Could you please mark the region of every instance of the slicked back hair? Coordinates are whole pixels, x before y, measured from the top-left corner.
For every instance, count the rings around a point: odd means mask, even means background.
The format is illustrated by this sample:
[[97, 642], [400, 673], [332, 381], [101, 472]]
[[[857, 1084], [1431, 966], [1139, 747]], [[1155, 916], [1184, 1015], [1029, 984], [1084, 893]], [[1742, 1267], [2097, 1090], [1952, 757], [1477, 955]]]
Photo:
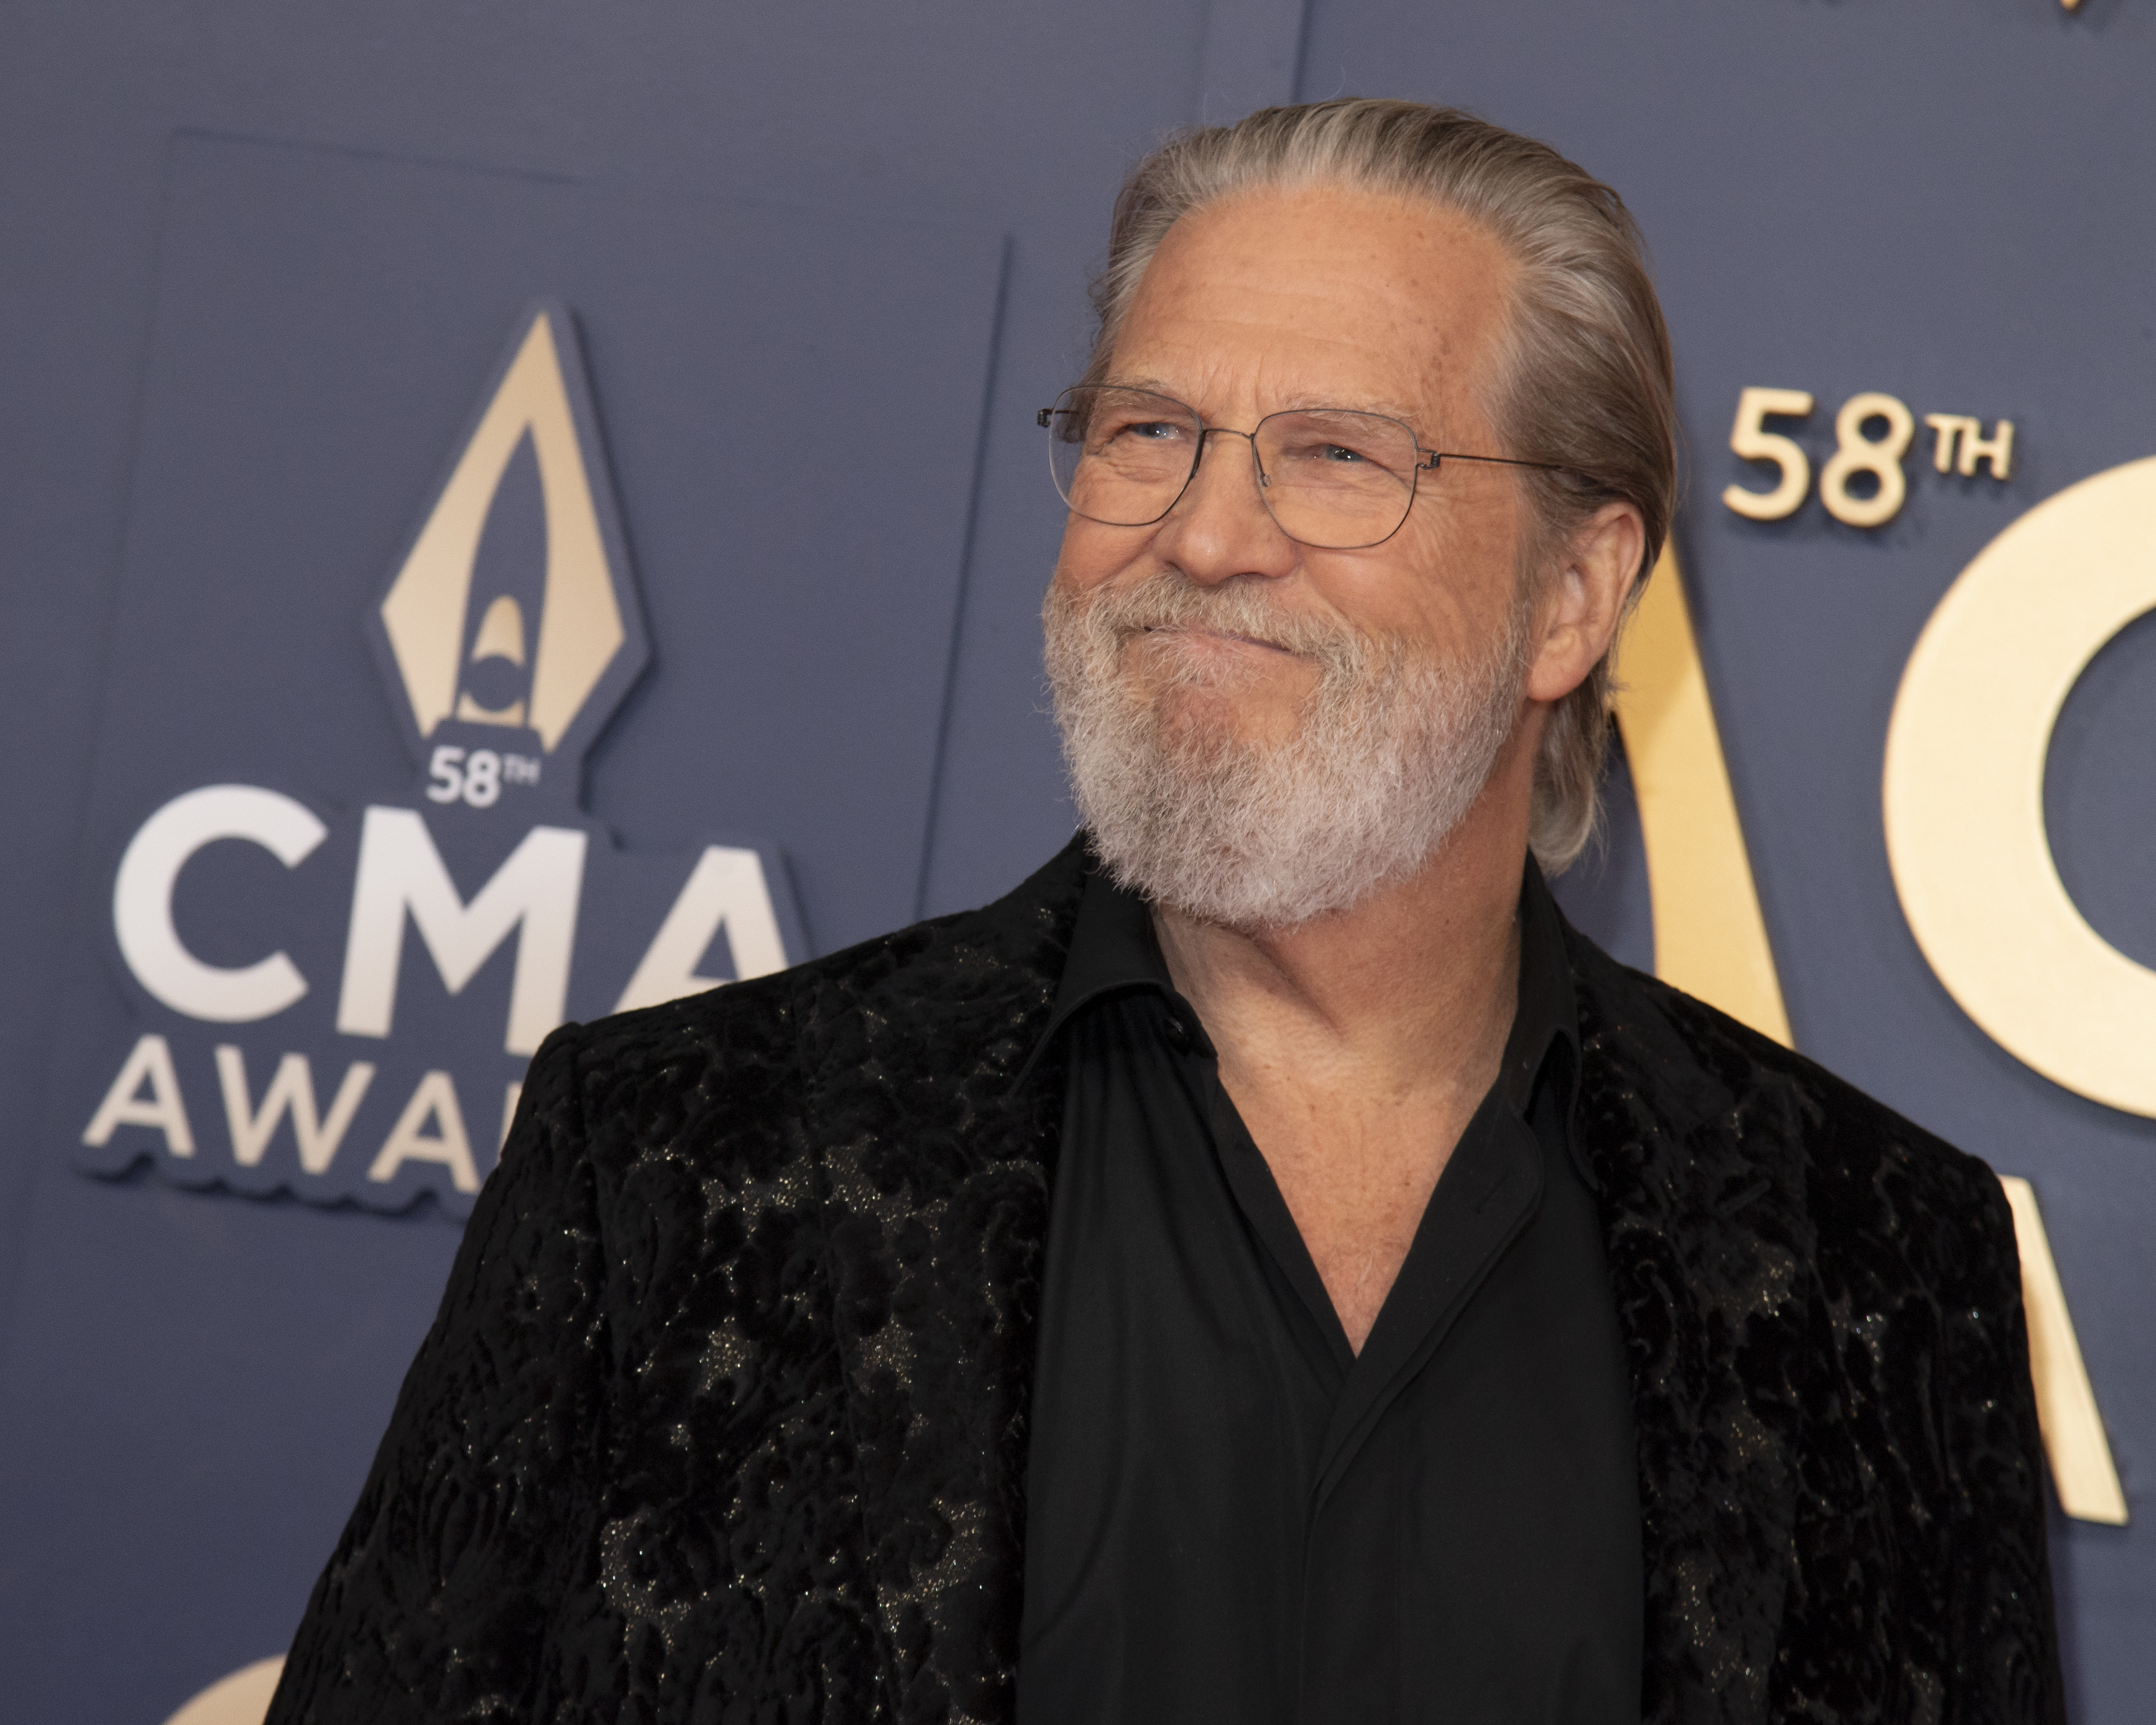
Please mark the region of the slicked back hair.
[[[1531, 511], [1522, 578], [1522, 603], [1537, 595], [1574, 533], [1604, 505], [1621, 500], [1638, 508], [1646, 531], [1635, 601], [1668, 532], [1676, 492], [1676, 422], [1671, 346], [1636, 224], [1616, 193], [1548, 146], [1457, 110], [1406, 101], [1344, 99], [1257, 111], [1235, 124], [1174, 135], [1132, 170], [1115, 204], [1108, 259], [1091, 291], [1099, 324], [1087, 382], [1101, 380], [1140, 281], [1167, 232], [1181, 216], [1244, 192], [1324, 185], [1426, 198], [1476, 223], [1501, 243], [1517, 268], [1487, 411], [1503, 447], [1492, 452], [1563, 470], [1517, 469]], [[1613, 690], [1609, 655], [1551, 713], [1536, 764], [1529, 838], [1537, 860], [1552, 874], [1568, 866], [1594, 833]]]

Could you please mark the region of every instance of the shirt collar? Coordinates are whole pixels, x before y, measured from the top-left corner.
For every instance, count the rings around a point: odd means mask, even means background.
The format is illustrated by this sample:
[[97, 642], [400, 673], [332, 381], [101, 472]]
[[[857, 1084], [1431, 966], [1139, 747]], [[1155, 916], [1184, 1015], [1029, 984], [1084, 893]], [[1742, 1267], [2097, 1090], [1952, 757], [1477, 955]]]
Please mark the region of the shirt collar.
[[[1149, 906], [1141, 896], [1116, 884], [1090, 858], [1065, 967], [1047, 1024], [1025, 1065], [1029, 1070], [1077, 1012], [1106, 996], [1135, 989], [1153, 988], [1172, 1000], [1178, 999], [1154, 931]], [[1191, 1029], [1203, 1040], [1194, 1012], [1189, 1014]]]
[[[1521, 931], [1518, 998], [1497, 1083], [1509, 1107], [1524, 1119], [1532, 1106], [1537, 1084], [1547, 1068], [1579, 1172], [1592, 1190], [1599, 1185], [1569, 1127], [1580, 1060], [1576, 1003], [1559, 911], [1532, 856], [1525, 861], [1518, 912]], [[1106, 996], [1152, 988], [1182, 1010], [1194, 1048], [1207, 1055], [1213, 1051], [1195, 1014], [1182, 1004], [1160, 950], [1148, 906], [1142, 896], [1114, 882], [1095, 862], [1086, 874], [1062, 976], [1046, 1025], [1019, 1076], [1021, 1081], [1074, 1016]]]
[[1518, 999], [1500, 1079], [1508, 1104], [1524, 1118], [1532, 1108], [1538, 1080], [1554, 1086], [1554, 1099], [1575, 1166], [1589, 1189], [1599, 1192], [1600, 1186], [1572, 1124], [1581, 1060], [1576, 998], [1561, 914], [1532, 855], [1525, 861], [1519, 911], [1521, 934]]

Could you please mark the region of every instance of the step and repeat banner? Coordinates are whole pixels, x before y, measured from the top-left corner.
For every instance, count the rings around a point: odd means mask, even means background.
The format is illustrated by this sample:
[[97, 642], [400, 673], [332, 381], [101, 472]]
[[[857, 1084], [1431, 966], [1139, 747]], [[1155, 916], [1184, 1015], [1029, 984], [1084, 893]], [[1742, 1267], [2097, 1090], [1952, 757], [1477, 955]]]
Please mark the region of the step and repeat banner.
[[1123, 168], [1171, 126], [1341, 92], [1450, 101], [1550, 140], [1619, 187], [1648, 233], [1677, 348], [1688, 489], [1628, 648], [1608, 834], [1559, 895], [1604, 942], [1810, 1053], [1994, 1166], [2015, 1204], [2055, 1493], [2053, 1549], [2075, 1716], [2124, 1725], [2156, 1681], [2156, 0], [1148, 0], [1072, 13], [932, 0], [898, 17], [852, 0], [751, 19], [695, 5], [384, 4], [320, 15], [233, 0], [162, 8], [58, 0], [0, 9], [0, 693], [9, 919], [0, 932], [0, 1716], [249, 1725], [365, 1469], [539, 1040], [551, 1027], [754, 975], [1003, 891], [1068, 833], [1034, 621], [1060, 521], [1032, 417], [1083, 362], [1083, 290]]

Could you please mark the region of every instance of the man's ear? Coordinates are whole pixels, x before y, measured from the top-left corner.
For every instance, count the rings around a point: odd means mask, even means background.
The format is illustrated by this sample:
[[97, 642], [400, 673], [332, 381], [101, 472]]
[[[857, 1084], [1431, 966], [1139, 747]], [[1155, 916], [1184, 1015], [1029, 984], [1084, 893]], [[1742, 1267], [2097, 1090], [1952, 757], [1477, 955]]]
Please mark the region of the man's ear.
[[1536, 643], [1525, 691], [1532, 701], [1558, 701], [1579, 685], [1609, 649], [1622, 619], [1625, 602], [1638, 578], [1646, 543], [1644, 521], [1635, 505], [1620, 501], [1605, 505], [1573, 534], [1557, 574], [1548, 581], [1537, 608]]

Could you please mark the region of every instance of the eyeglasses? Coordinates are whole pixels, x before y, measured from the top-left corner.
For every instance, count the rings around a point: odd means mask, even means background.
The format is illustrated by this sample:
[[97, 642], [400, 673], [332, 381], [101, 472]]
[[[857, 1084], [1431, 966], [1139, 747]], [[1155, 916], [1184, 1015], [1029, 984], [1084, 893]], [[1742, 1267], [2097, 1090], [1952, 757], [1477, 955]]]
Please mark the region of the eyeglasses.
[[1242, 435], [1250, 444], [1260, 495], [1273, 521], [1289, 538], [1315, 549], [1359, 549], [1381, 543], [1399, 531], [1413, 505], [1419, 475], [1450, 459], [1563, 472], [1552, 464], [1422, 449], [1411, 427], [1384, 414], [1342, 408], [1306, 408], [1269, 414], [1249, 433], [1206, 425], [1195, 410], [1167, 396], [1141, 389], [1099, 384], [1068, 388], [1036, 420], [1049, 431], [1051, 471], [1058, 492], [1075, 515], [1105, 526], [1140, 526], [1159, 521], [1173, 508], [1195, 476], [1209, 435]]

